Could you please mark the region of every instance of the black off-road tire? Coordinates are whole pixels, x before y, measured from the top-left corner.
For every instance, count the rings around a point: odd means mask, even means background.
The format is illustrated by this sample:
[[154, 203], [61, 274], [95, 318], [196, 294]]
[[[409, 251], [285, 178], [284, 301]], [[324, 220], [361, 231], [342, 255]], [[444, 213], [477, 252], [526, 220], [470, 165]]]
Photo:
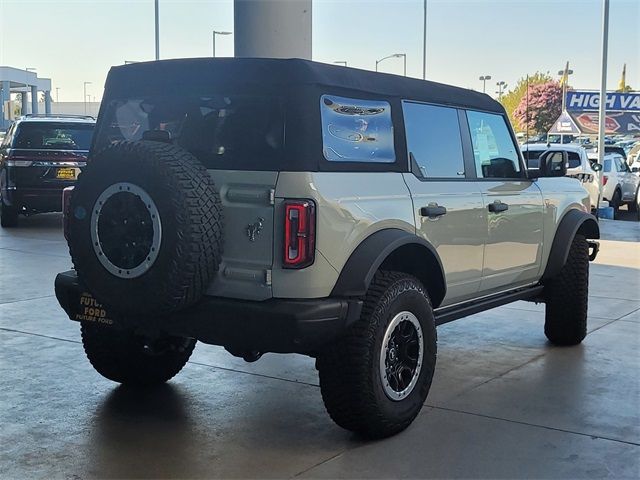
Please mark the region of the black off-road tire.
[[0, 226], [4, 228], [12, 228], [18, 226], [18, 210], [13, 206], [8, 206], [3, 203], [0, 198]]
[[620, 190], [616, 189], [611, 200], [610, 205], [613, 209], [614, 213], [614, 219], [617, 219], [619, 215], [619, 210], [622, 200], [622, 198]]
[[640, 195], [640, 186], [636, 191], [636, 193], [633, 200], [632, 201], [628, 203], [628, 209], [630, 212], [637, 213], [638, 211], [638, 205], [640, 201], [639, 197]]
[[88, 359], [96, 371], [106, 378], [115, 382], [130, 386], [151, 386], [164, 383], [176, 375], [184, 366], [188, 360], [196, 344], [196, 340], [187, 338], [175, 337], [166, 337], [162, 339], [156, 339], [149, 347], [145, 338], [134, 334], [133, 330], [120, 330], [113, 327], [99, 326], [83, 323], [81, 329], [83, 346]]
[[[221, 260], [223, 238], [222, 225], [222, 206], [209, 174], [193, 155], [178, 146], [152, 141], [116, 143], [97, 153], [79, 177], [72, 195], [70, 207], [69, 238], [70, 254], [79, 278], [96, 299], [113, 310], [125, 314], [150, 315], [166, 314], [186, 308], [199, 300], [213, 278]], [[91, 234], [91, 215], [95, 211], [99, 196], [111, 186], [124, 182], [132, 184], [144, 190], [156, 205], [161, 224], [161, 241], [156, 258], [145, 273], [134, 278], [122, 278], [109, 271], [99, 260]]]
[[584, 236], [578, 234], [573, 239], [566, 263], [558, 275], [546, 282], [544, 290], [544, 296], [546, 305], [545, 328], [545, 334], [549, 341], [557, 345], [577, 345], [586, 337], [587, 330], [588, 289], [589, 275], [589, 261], [588, 244]]
[[[346, 334], [324, 349], [317, 358], [321, 391], [325, 406], [330, 416], [339, 426], [370, 438], [381, 438], [396, 434], [409, 426], [421, 409], [429, 391], [435, 369], [437, 342], [434, 316], [427, 292], [422, 284], [413, 276], [399, 272], [379, 271], [375, 276], [365, 298], [361, 317], [349, 329]], [[385, 393], [380, 372], [380, 355], [385, 330], [395, 315], [403, 311], [409, 311], [417, 317], [423, 333], [423, 353], [421, 370], [414, 388], [406, 397], [398, 401], [391, 400]]]

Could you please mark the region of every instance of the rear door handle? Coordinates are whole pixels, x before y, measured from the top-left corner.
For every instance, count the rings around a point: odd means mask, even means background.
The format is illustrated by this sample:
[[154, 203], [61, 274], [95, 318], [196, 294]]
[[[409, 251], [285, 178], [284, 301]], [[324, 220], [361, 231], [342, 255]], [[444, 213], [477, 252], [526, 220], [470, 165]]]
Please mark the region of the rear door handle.
[[424, 217], [435, 218], [445, 215], [447, 212], [446, 207], [435, 204], [436, 205], [430, 205], [421, 207], [420, 211], [420, 215]]
[[508, 204], [500, 202], [498, 200], [491, 203], [488, 205], [488, 209], [490, 212], [497, 213], [502, 212], [508, 210], [509, 206]]

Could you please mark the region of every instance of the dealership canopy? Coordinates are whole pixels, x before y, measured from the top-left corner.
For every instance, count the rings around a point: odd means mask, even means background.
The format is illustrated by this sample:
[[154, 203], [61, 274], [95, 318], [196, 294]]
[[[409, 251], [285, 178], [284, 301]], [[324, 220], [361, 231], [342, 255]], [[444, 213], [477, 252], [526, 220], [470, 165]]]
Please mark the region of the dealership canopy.
[[[598, 111], [600, 97], [599, 92], [589, 91], [567, 91], [565, 101], [566, 109], [555, 122], [549, 133], [553, 134], [574, 135], [584, 135], [597, 134], [599, 117]], [[607, 98], [605, 128], [606, 134], [640, 134], [640, 93], [631, 93], [609, 92]]]

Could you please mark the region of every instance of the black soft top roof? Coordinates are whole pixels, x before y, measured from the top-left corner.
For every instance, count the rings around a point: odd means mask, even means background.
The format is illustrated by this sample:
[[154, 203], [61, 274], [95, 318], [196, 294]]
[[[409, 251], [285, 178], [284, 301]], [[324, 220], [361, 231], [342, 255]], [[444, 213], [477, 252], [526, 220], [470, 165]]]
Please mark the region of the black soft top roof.
[[231, 58], [195, 58], [144, 62], [112, 67], [107, 78], [105, 96], [109, 98], [130, 98], [134, 95], [207, 87], [217, 84], [240, 85], [260, 91], [262, 88], [285, 92], [292, 87], [321, 86], [354, 90], [378, 95], [476, 109], [504, 114], [504, 107], [486, 94], [443, 84], [406, 77], [326, 64], [299, 59]]

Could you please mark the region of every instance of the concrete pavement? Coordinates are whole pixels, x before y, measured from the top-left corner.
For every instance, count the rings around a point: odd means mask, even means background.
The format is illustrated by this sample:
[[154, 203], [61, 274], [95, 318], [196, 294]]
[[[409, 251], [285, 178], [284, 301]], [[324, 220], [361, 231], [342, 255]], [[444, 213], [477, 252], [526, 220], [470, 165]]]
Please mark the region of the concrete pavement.
[[408, 431], [385, 441], [366, 442], [334, 425], [324, 411], [312, 358], [270, 354], [252, 365], [232, 357], [220, 348], [200, 344], [182, 373], [164, 387], [144, 392], [116, 386], [93, 371], [81, 348], [78, 324], [67, 320], [52, 294], [54, 274], [71, 266], [57, 215], [42, 215], [22, 220], [20, 228], [0, 231], [0, 478], [209, 478], [213, 477], [400, 478], [432, 477], [453, 478], [640, 478], [640, 222], [601, 221], [604, 238], [600, 255], [591, 268], [589, 334], [581, 346], [562, 348], [550, 346], [543, 335], [543, 306], [519, 302], [439, 327], [439, 357], [433, 387], [422, 412]]

